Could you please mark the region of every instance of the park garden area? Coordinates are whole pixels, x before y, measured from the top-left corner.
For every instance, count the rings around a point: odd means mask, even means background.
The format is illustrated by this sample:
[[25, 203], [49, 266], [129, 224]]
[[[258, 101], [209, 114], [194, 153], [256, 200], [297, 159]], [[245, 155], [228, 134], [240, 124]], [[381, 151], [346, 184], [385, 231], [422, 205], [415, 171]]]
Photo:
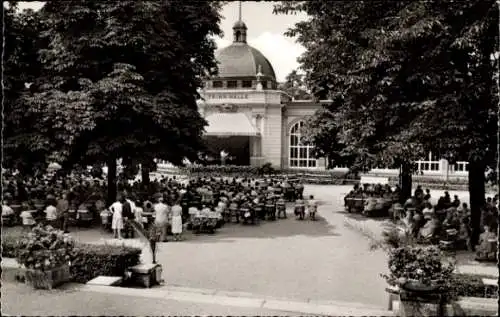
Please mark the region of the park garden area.
[[[304, 188], [305, 200], [295, 198], [286, 205], [289, 218], [273, 220], [271, 209], [277, 212], [279, 196], [268, 198], [266, 191], [284, 193], [287, 181], [272, 174], [269, 186], [260, 188], [241, 179], [232, 192], [247, 197], [236, 204], [234, 214], [246, 220], [247, 226], [228, 223], [214, 230], [223, 213], [213, 195], [218, 182], [205, 177], [225, 175], [224, 168], [200, 167], [195, 172], [204, 179], [196, 181], [199, 197], [185, 200], [198, 205], [194, 215], [202, 235], [187, 233], [180, 243], [158, 241], [158, 258], [166, 283], [240, 292], [252, 292], [309, 300], [313, 298], [370, 303], [370, 309], [385, 306], [388, 294], [382, 291], [388, 284], [400, 303], [409, 303], [423, 293], [452, 303], [459, 297], [490, 297], [495, 291], [488, 291], [485, 280], [499, 277], [481, 273], [471, 277], [458, 292], [454, 268], [441, 264], [453, 250], [438, 249], [454, 241], [438, 238], [425, 246], [409, 237], [404, 226], [419, 235], [427, 224], [439, 218], [436, 212], [453, 207], [445, 198], [440, 208], [423, 206], [424, 198], [414, 193], [414, 163], [429, 152], [438, 153], [449, 162], [468, 161], [467, 193], [457, 198], [468, 203], [467, 223], [459, 221], [457, 232], [464, 224], [470, 245], [494, 254], [492, 246], [498, 222], [498, 206], [487, 200], [487, 182], [495, 182], [498, 163], [498, 7], [495, 1], [472, 1], [410, 2], [382, 1], [368, 4], [364, 2], [282, 2], [275, 5], [275, 14], [307, 13], [310, 19], [292, 27], [287, 34], [306, 48], [299, 61], [309, 93], [319, 100], [332, 100], [305, 125], [304, 143], [312, 144], [316, 157], [328, 157], [330, 166], [349, 165], [351, 175], [358, 175], [380, 165], [401, 170], [398, 195], [366, 188], [349, 196], [362, 202], [354, 207], [366, 215], [344, 212], [344, 199], [351, 189], [329, 186]], [[111, 206], [131, 206], [135, 213], [144, 202], [162, 199], [171, 207], [189, 191], [175, 180], [156, 181], [150, 177], [158, 159], [181, 165], [186, 160], [203, 164], [205, 121], [198, 111], [196, 102], [205, 79], [216, 74], [214, 36], [220, 35], [220, 2], [183, 3], [122, 1], [114, 3], [48, 3], [39, 11], [17, 12], [13, 1], [6, 9], [4, 114], [3, 165], [12, 175], [2, 174], [5, 189], [11, 196], [3, 200], [2, 219], [19, 221], [18, 212], [35, 211], [31, 220], [60, 228], [55, 200], [64, 200], [62, 212], [74, 211], [61, 231], [39, 226], [28, 236], [19, 236], [19, 227], [6, 228], [2, 241], [4, 257], [16, 258], [13, 273], [21, 263], [31, 272], [31, 285], [53, 279], [86, 283], [98, 275], [128, 277], [127, 267], [137, 265], [148, 242], [125, 237], [126, 248], [119, 239], [104, 245], [112, 234], [94, 227]], [[380, 226], [384, 221], [368, 218], [385, 194], [391, 197], [384, 213], [392, 215], [392, 231]], [[369, 241], [351, 230], [357, 224], [371, 233], [383, 248], [369, 252]], [[317, 221], [293, 219], [303, 217], [311, 200], [321, 201]], [[52, 161], [62, 166], [55, 176], [44, 173]], [[459, 254], [455, 258], [480, 267], [484, 265]], [[131, 234], [134, 227], [115, 224], [110, 226]], [[343, 176], [346, 183], [357, 184], [356, 177]], [[104, 164], [108, 168], [106, 179], [100, 178]], [[446, 211], [447, 221], [454, 222], [453, 212]], [[94, 178], [83, 170], [93, 165]], [[142, 181], [129, 183], [140, 172]], [[265, 194], [261, 201], [253, 202], [258, 194]], [[192, 220], [188, 210], [183, 221]], [[342, 224], [351, 219], [350, 230]], [[86, 223], [92, 228], [75, 228]], [[387, 274], [386, 282], [378, 274]]]

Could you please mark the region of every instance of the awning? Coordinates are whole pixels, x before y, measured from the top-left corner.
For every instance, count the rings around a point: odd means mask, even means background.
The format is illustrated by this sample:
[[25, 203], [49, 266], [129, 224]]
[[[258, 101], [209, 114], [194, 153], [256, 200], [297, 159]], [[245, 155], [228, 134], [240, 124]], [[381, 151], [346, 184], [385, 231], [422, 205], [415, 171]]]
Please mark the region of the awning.
[[208, 115], [205, 119], [208, 121], [208, 127], [206, 127], [206, 131], [205, 135], [210, 136], [258, 136], [261, 134], [254, 125], [250, 121], [247, 116], [243, 113], [216, 113]]

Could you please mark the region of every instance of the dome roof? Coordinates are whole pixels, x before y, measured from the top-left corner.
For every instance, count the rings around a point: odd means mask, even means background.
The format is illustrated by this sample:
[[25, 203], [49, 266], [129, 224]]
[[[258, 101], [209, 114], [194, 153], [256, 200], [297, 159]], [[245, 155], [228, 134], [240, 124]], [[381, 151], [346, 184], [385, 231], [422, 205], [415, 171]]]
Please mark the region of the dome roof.
[[215, 56], [218, 62], [219, 73], [217, 77], [221, 78], [230, 77], [256, 77], [258, 70], [260, 64], [261, 67], [261, 72], [264, 77], [270, 77], [274, 80], [276, 80], [275, 72], [271, 64], [265, 56], [258, 50], [245, 43], [239, 42], [234, 42], [234, 43], [215, 52]]
[[243, 28], [247, 29], [246, 24], [242, 21], [241, 20], [237, 21], [233, 26], [233, 29], [238, 28]]

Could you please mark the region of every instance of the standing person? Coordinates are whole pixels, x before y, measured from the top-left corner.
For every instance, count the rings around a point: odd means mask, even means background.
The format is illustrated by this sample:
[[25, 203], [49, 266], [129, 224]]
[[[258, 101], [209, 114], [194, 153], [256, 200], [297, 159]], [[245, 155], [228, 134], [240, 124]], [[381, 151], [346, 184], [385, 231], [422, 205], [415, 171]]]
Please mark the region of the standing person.
[[2, 204], [2, 222], [8, 222], [8, 223], [13, 225], [17, 219], [15, 219], [15, 213], [13, 209], [11, 208], [6, 200], [4, 200]]
[[180, 241], [183, 227], [182, 220], [182, 208], [178, 199], [174, 204], [171, 209], [172, 213], [172, 232], [174, 239], [174, 241]]
[[112, 204], [109, 208], [113, 215], [112, 216], [112, 224], [111, 226], [114, 233], [114, 238], [122, 239], [121, 230], [122, 232], [123, 226], [123, 219], [122, 214], [123, 208], [121, 200], [117, 200], [116, 202]]
[[310, 194], [309, 199], [307, 202], [309, 216], [312, 221], [316, 220], [315, 218], [317, 210], [318, 204], [313, 195], [311, 195]]
[[155, 226], [160, 233], [160, 241], [163, 242], [167, 242], [167, 234], [168, 212], [168, 207], [167, 205], [163, 203], [163, 197], [159, 197], [157, 201], [159, 201], [153, 206], [154, 212], [154, 216], [155, 220], [154, 222]]
[[29, 208], [29, 206], [23, 206], [23, 210], [20, 215], [21, 219], [22, 219], [23, 231], [27, 232], [31, 231], [32, 227], [35, 225], [35, 221], [32, 215], [30, 210], [28, 210]]
[[60, 229], [66, 233], [70, 232], [68, 230], [69, 210], [69, 202], [67, 199], [67, 194], [63, 193], [61, 197], [58, 201], [56, 206], [58, 215], [60, 220]]
[[57, 211], [55, 199], [52, 199], [48, 200], [47, 206], [44, 211], [46, 215], [45, 218], [48, 225], [50, 225], [55, 228], [57, 227]]
[[143, 228], [144, 228], [143, 221], [143, 210], [141, 201], [138, 199], [135, 204], [135, 212], [134, 210], [135, 221]]
[[134, 202], [130, 199], [127, 196], [123, 202], [122, 201], [123, 207], [124, 228], [125, 230], [125, 238], [134, 238], [134, 229], [128, 222], [128, 220], [132, 220], [135, 219], [135, 210], [136, 206]]

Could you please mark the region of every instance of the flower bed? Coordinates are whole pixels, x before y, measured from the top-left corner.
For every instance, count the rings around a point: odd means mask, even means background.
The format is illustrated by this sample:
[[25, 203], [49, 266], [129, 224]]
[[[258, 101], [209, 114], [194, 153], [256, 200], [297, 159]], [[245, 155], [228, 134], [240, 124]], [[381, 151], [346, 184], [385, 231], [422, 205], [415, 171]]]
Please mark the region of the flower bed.
[[17, 262], [26, 268], [26, 283], [37, 289], [51, 289], [70, 280], [69, 266], [73, 253], [74, 243], [70, 236], [61, 231], [49, 226], [37, 225], [32, 231], [21, 237], [15, 246], [17, 250], [15, 253]]
[[[131, 248], [122, 246], [85, 244], [75, 243], [71, 253], [70, 261], [71, 265], [69, 268], [72, 282], [85, 283], [94, 278], [100, 275], [115, 276], [123, 276], [128, 267], [136, 265], [140, 262], [141, 249]], [[2, 257], [11, 258], [17, 258], [19, 254], [20, 241], [27, 238], [28, 234], [24, 234], [17, 232], [9, 232], [9, 234], [2, 234]], [[48, 273], [44, 275], [46, 278], [59, 276], [59, 272], [52, 272], [53, 270], [58, 271], [59, 267], [51, 267], [47, 266], [45, 270], [47, 272], [51, 271], [50, 277]], [[41, 258], [46, 255], [36, 252], [37, 257]], [[38, 273], [32, 273], [32, 276], [42, 276]], [[27, 261], [32, 263], [32, 260]]]

